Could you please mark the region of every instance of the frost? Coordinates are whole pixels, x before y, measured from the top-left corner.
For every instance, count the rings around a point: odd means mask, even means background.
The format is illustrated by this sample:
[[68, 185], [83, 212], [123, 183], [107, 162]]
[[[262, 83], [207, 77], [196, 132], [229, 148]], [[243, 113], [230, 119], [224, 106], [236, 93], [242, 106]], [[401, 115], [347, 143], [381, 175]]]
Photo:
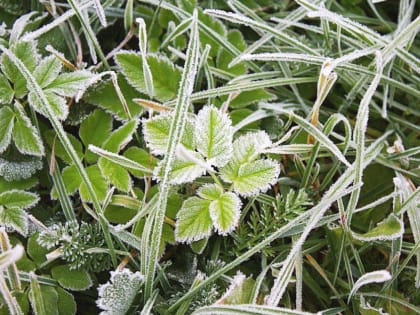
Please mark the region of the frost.
[[351, 298], [358, 289], [362, 286], [372, 283], [380, 283], [388, 281], [392, 279], [392, 277], [390, 273], [386, 270], [377, 270], [379, 271], [375, 271], [367, 273], [363, 275], [357, 280], [349, 294], [348, 300], [352, 299]]
[[34, 159], [27, 161], [18, 162], [10, 161], [0, 158], [0, 174], [5, 180], [10, 182], [13, 181], [17, 181], [23, 179], [28, 179], [39, 170], [43, 167], [41, 159]]
[[103, 315], [124, 315], [129, 309], [135, 297], [139, 293], [145, 277], [138, 272], [133, 273], [128, 269], [125, 268], [121, 270], [111, 271], [110, 281], [98, 287], [98, 293], [99, 297], [96, 302], [99, 308], [103, 310], [100, 314]]

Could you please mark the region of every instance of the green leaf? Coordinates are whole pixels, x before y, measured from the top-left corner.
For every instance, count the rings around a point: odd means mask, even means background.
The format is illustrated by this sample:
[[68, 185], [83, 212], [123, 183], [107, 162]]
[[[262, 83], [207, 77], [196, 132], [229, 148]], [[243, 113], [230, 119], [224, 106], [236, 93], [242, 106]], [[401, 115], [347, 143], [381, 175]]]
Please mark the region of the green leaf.
[[[179, 184], [188, 183], [205, 174], [207, 169], [202, 165], [206, 163], [201, 157], [199, 153], [190, 151], [191, 156], [192, 155], [193, 159], [183, 159], [176, 157], [173, 162], [171, 171], [169, 177], [169, 184]], [[155, 169], [154, 172], [155, 177], [158, 179], [162, 178], [162, 174], [163, 170], [162, 168], [164, 161], [162, 160]], [[201, 163], [197, 163], [198, 160]]]
[[99, 308], [109, 314], [126, 314], [134, 300], [137, 294], [141, 291], [140, 289], [144, 281], [144, 277], [138, 272], [133, 273], [128, 269], [124, 268], [124, 269], [109, 272], [111, 273], [110, 281], [98, 287], [98, 294], [99, 298], [96, 302]]
[[240, 166], [237, 177], [232, 180], [234, 189], [236, 192], [243, 196], [250, 196], [258, 194], [260, 192], [264, 192], [268, 190], [277, 180], [280, 170], [279, 164], [271, 160], [261, 160], [263, 159], [244, 164]]
[[232, 231], [237, 225], [239, 220], [240, 215], [241, 201], [237, 195], [230, 192], [226, 192], [217, 199], [212, 201], [210, 205], [210, 215], [214, 225], [219, 234], [226, 235]]
[[132, 171], [141, 172], [142, 174], [146, 173], [149, 174], [153, 172], [146, 167], [124, 156], [119, 155], [115, 153], [110, 152], [92, 145], [89, 145], [89, 150], [94, 153], [99, 155], [103, 158], [118, 165], [131, 170]]
[[[149, 65], [153, 79], [154, 93], [155, 98], [160, 101], [167, 101], [175, 98], [176, 97], [181, 77], [181, 70], [170, 61], [169, 59], [155, 55], [149, 54], [147, 57], [147, 62]], [[147, 94], [147, 88], [144, 79], [142, 55], [132, 52], [121, 52], [116, 55], [115, 59], [123, 74], [129, 83], [135, 88], [142, 93]]]
[[58, 299], [58, 295], [54, 287], [45, 285], [40, 285], [36, 277], [33, 273], [30, 273], [30, 286], [29, 299], [31, 303], [32, 309], [35, 315], [46, 315], [44, 314], [53, 315], [58, 315], [58, 304], [57, 306]]
[[[36, 178], [22, 179], [22, 178], [10, 181], [8, 181], [4, 178], [0, 177], [0, 192], [3, 192], [12, 189], [27, 189], [31, 188], [36, 185], [38, 181], [37, 180]], [[2, 163], [0, 159], [0, 170], [2, 167]], [[3, 175], [0, 171], [0, 175], [3, 176]]]
[[0, 204], [7, 208], [18, 207], [18, 208], [27, 209], [32, 207], [39, 201], [39, 197], [34, 193], [29, 192], [21, 190], [12, 189], [4, 192], [0, 193]]
[[77, 306], [74, 298], [73, 295], [66, 291], [60, 287], [56, 286], [55, 289], [58, 295], [58, 309], [59, 315], [72, 315], [76, 314], [76, 310]]
[[139, 121], [135, 119], [128, 122], [120, 127], [116, 130], [112, 132], [112, 134], [108, 137], [103, 146], [104, 149], [111, 152], [116, 153], [123, 149], [132, 139], [132, 134], [136, 131]]
[[[146, 151], [138, 147], [132, 146], [126, 150], [125, 151], [123, 155], [128, 158], [136, 162], [142, 166], [148, 169], [152, 170], [157, 166], [158, 162], [158, 160], [149, 153]], [[144, 172], [139, 170], [135, 170], [131, 168], [127, 168], [131, 174], [132, 174], [137, 177], [142, 177], [146, 174]]]
[[[84, 99], [87, 102], [96, 105], [113, 114], [117, 120], [126, 120], [130, 118], [125, 111], [116, 92], [111, 80], [101, 83], [96, 88], [96, 86], [85, 94]], [[137, 117], [143, 112], [143, 108], [131, 100], [141, 97], [141, 94], [127, 83], [126, 79], [122, 75], [118, 75], [118, 80], [119, 86], [124, 97], [127, 103], [128, 108], [132, 117]]]
[[[92, 184], [94, 190], [99, 201], [103, 201], [105, 199], [108, 187], [108, 184], [105, 178], [103, 177], [98, 165], [93, 165], [86, 168], [86, 172]], [[84, 182], [81, 183], [79, 192], [82, 200], [87, 201], [92, 201], [88, 192], [86, 186]], [[63, 178], [64, 180], [64, 175]]]
[[384, 241], [387, 240], [391, 240], [402, 237], [404, 230], [404, 223], [393, 214], [390, 214], [386, 219], [379, 223], [378, 223], [376, 227], [367, 232], [362, 234], [356, 233], [352, 231], [352, 235], [355, 239], [363, 241], [376, 241], [380, 240]]
[[[54, 152], [55, 156], [60, 158], [61, 159], [67, 164], [72, 164], [72, 161], [64, 147], [62, 143], [57, 139], [56, 138], [56, 134], [53, 129], [48, 129], [43, 135], [47, 142], [51, 148], [52, 148], [54, 144]], [[83, 156], [83, 147], [81, 143], [76, 137], [69, 133], [66, 133], [67, 136], [76, 152], [77, 155], [81, 160]]]
[[69, 194], [73, 193], [78, 189], [82, 182], [82, 180], [79, 173], [76, 168], [75, 165], [71, 165], [63, 169], [62, 174], [63, 181], [65, 185], [66, 189]]
[[[101, 148], [109, 136], [112, 126], [112, 118], [108, 113], [107, 115], [103, 110], [96, 110], [80, 124], [79, 135], [86, 148], [90, 143]], [[87, 151], [85, 157], [88, 163], [92, 163], [97, 160], [97, 156], [91, 152]]]
[[13, 131], [13, 139], [15, 144], [17, 148], [21, 153], [26, 154], [38, 156], [44, 156], [44, 147], [37, 130], [32, 124], [30, 120], [27, 116], [23, 108], [19, 103], [15, 103], [15, 116], [16, 118]]
[[210, 236], [212, 227], [212, 221], [210, 215], [210, 201], [195, 197], [191, 197], [184, 202], [177, 215], [175, 234], [176, 240], [179, 242], [185, 242], [189, 243], [200, 240], [209, 236]]
[[[13, 84], [15, 95], [18, 98], [22, 98], [27, 92], [27, 84], [26, 80], [10, 59], [4, 54], [1, 61], [1, 67], [3, 72]], [[36, 50], [36, 46], [35, 42], [31, 41], [18, 41], [11, 49], [16, 55], [23, 63], [27, 67], [29, 71], [34, 71], [39, 58], [38, 54]]]
[[63, 288], [75, 291], [83, 291], [87, 289], [93, 285], [92, 280], [88, 272], [84, 270], [72, 270], [66, 265], [60, 265], [52, 268], [51, 271], [52, 276]]
[[14, 93], [14, 92], [8, 80], [5, 76], [0, 73], [0, 104], [9, 104], [13, 101]]
[[195, 123], [195, 133], [197, 149], [202, 155], [206, 157], [209, 164], [221, 167], [228, 163], [232, 155], [233, 128], [231, 126], [231, 121], [227, 114], [222, 112], [213, 106], [205, 106], [198, 114]]
[[41, 60], [40, 64], [36, 68], [33, 74], [40, 87], [44, 88], [57, 78], [62, 68], [62, 64], [56, 56], [52, 55]]
[[70, 97], [74, 97], [78, 94], [82, 94], [89, 86], [94, 83], [97, 78], [90, 72], [86, 70], [78, 70], [73, 72], [61, 74], [49, 84], [47, 85], [46, 89], [62, 96]]
[[[69, 111], [68, 106], [64, 98], [51, 91], [46, 90], [44, 93], [51, 106], [51, 108], [56, 117], [61, 120], [65, 120], [67, 118]], [[37, 97], [35, 93], [30, 92], [28, 96], [28, 102], [35, 110], [41, 114], [46, 117], [49, 116], [41, 109], [45, 107], [41, 100]]]
[[9, 228], [10, 228], [24, 236], [26, 236], [28, 232], [28, 221], [26, 212], [20, 208], [6, 208], [0, 205], [0, 224]]
[[14, 113], [10, 108], [9, 106], [5, 106], [1, 108], [0, 109], [0, 153], [2, 153], [6, 150], [10, 143], [12, 136], [12, 132], [14, 125]]
[[[163, 155], [166, 153], [169, 136], [170, 125], [173, 118], [173, 114], [162, 114], [149, 119], [143, 121], [143, 132], [145, 140], [147, 145], [151, 150], [152, 153], [156, 155]], [[185, 148], [192, 150], [195, 150], [194, 128], [193, 122], [189, 118], [186, 122], [185, 129], [181, 141]]]
[[223, 295], [216, 303], [219, 304], [243, 304], [252, 303], [253, 291], [255, 282], [252, 278], [248, 278], [242, 273], [238, 272], [233, 278], [228, 289]]
[[132, 186], [132, 182], [129, 174], [127, 170], [123, 167], [104, 158], [99, 158], [98, 165], [102, 173], [109, 181], [113, 185], [118, 189], [125, 192], [129, 192]]
[[199, 189], [197, 193], [201, 198], [209, 200], [215, 200], [220, 198], [223, 193], [223, 188], [216, 184], [208, 184], [199, 188]]
[[40, 245], [39, 244], [37, 240], [39, 235], [39, 232], [35, 232], [34, 234], [29, 237], [27, 244], [27, 252], [30, 258], [35, 262], [37, 266], [39, 266], [44, 263], [47, 259], [46, 256], [49, 252], [48, 250]]
[[224, 180], [228, 182], [233, 182], [238, 175], [240, 167], [245, 164], [256, 160], [264, 150], [266, 148], [272, 145], [272, 143], [267, 133], [263, 131], [259, 131], [257, 132], [251, 133], [241, 136], [234, 141], [233, 146], [233, 154], [231, 159], [228, 164], [221, 169], [221, 175]]

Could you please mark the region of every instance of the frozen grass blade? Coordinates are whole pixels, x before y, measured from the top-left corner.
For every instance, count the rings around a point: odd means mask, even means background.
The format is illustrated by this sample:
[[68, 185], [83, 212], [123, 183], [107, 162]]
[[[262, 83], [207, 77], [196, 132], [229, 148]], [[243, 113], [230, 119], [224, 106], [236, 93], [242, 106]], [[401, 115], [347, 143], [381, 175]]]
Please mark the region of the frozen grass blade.
[[343, 154], [338, 148], [324, 133], [304, 119], [298, 115], [297, 115], [292, 112], [280, 111], [291, 116], [289, 117], [292, 119], [310, 135], [319, 142], [325, 147], [339, 160], [347, 166], [350, 166], [350, 164], [347, 160]]
[[[366, 131], [368, 123], [369, 113], [369, 106], [373, 96], [378, 86], [383, 68], [383, 64], [382, 55], [378, 52], [376, 56], [376, 60], [377, 74], [373, 80], [362, 100], [359, 106], [354, 131], [353, 139], [356, 145], [355, 175], [354, 185], [356, 186], [362, 184], [363, 168], [362, 166], [365, 152], [365, 143]], [[350, 230], [351, 221], [353, 212], [356, 208], [360, 193], [360, 189], [356, 189], [351, 195], [347, 208], [346, 215], [346, 227]]]
[[[332, 203], [343, 197], [348, 192], [347, 188], [356, 176], [355, 165], [351, 165], [330, 188], [316, 206], [312, 208], [310, 212], [311, 214], [307, 224], [299, 239], [294, 245], [285, 261], [284, 261], [266, 302], [267, 305], [276, 306], [280, 301], [291, 278], [294, 264], [303, 244], [311, 231], [321, 219]], [[367, 151], [363, 161], [363, 167], [365, 167], [379, 154], [378, 139]], [[353, 186], [352, 190], [360, 188], [361, 187]]]
[[260, 22], [251, 19], [245, 16], [238, 14], [223, 11], [219, 10], [205, 10], [205, 13], [217, 18], [221, 18], [230, 22], [236, 23], [252, 27], [269, 33], [273, 35], [285, 43], [289, 45], [293, 45], [294, 48], [298, 48], [302, 51], [309, 53], [313, 55], [318, 55], [317, 51], [309, 47], [298, 40], [289, 36], [285, 33], [280, 31], [277, 29]]
[[107, 23], [104, 9], [100, 1], [101, 0], [93, 0], [93, 6], [94, 6], [99, 20], [102, 26], [105, 27], [107, 26]]
[[[191, 101], [195, 101], [213, 97], [221, 96], [240, 91], [247, 91], [256, 90], [262, 88], [274, 87], [278, 86], [294, 84], [299, 84], [317, 82], [317, 77], [299, 77], [297, 78], [279, 78], [264, 80], [260, 80], [249, 82], [241, 82], [230, 85], [223, 86], [221, 87], [193, 93], [191, 96]], [[170, 101], [164, 104], [168, 106], [173, 106], [175, 103], [175, 101]]]
[[92, 58], [95, 64], [96, 62], [96, 58], [94, 52], [96, 52], [106, 68], [108, 69], [110, 68], [106, 58], [99, 43], [93, 30], [87, 17], [83, 12], [75, 1], [76, 0], [68, 0], [68, 2], [75, 13], [78, 19], [81, 24], [85, 34], [89, 47], [92, 47], [91, 54], [93, 51]]
[[207, 306], [200, 309], [194, 312], [193, 315], [215, 315], [213, 314], [222, 315], [312, 315], [316, 313], [312, 313], [295, 310], [283, 308], [272, 307], [260, 305], [252, 304], [243, 304], [241, 305], [221, 305]]
[[[13, 296], [6, 283], [3, 272], [10, 266], [13, 266], [16, 261], [20, 259], [24, 252], [24, 249], [22, 245], [16, 245], [14, 248], [4, 251], [0, 254], [0, 292], [5, 303], [11, 315], [24, 315], [15, 297]], [[1, 233], [5, 234], [4, 230], [5, 229], [1, 228]]]
[[354, 285], [350, 293], [348, 298], [348, 302], [349, 302], [351, 298], [360, 287], [371, 283], [380, 283], [388, 281], [392, 278], [389, 272], [385, 270], [378, 270], [380, 271], [375, 271], [367, 273], [360, 277], [356, 283]]
[[[76, 15], [76, 12], [72, 9], [70, 9], [56, 18], [50, 23], [38, 28], [34, 31], [30, 32], [27, 33], [22, 36], [21, 40], [27, 41], [36, 39], [42, 35], [50, 31], [61, 24], [68, 20], [72, 17]], [[90, 0], [89, 1], [81, 2], [83, 3], [79, 4], [79, 9], [82, 10], [86, 9], [92, 5], [92, 1]]]
[[[177, 147], [181, 140], [183, 134], [192, 92], [199, 63], [199, 51], [200, 45], [198, 31], [198, 22], [197, 11], [195, 11], [192, 20], [190, 41], [187, 50], [185, 63], [175, 107], [173, 120], [170, 128], [168, 145], [162, 168], [163, 170], [163, 175], [161, 179], [159, 195], [150, 243], [150, 249], [146, 268], [145, 293], [144, 295], [146, 300], [151, 296], [152, 292], [153, 282], [155, 275], [158, 262], [158, 254], [163, 224], [163, 220], [167, 204], [170, 187], [170, 174]], [[151, 215], [148, 220], [152, 219]]]
[[147, 40], [147, 36], [146, 25], [144, 20], [140, 18], [139, 18], [135, 20], [139, 25], [139, 48], [142, 59], [143, 75], [144, 76], [145, 88], [147, 92], [147, 93], [152, 99], [154, 96], [154, 90], [153, 79], [151, 71], [149, 64], [147, 60], [147, 47], [148, 45]]

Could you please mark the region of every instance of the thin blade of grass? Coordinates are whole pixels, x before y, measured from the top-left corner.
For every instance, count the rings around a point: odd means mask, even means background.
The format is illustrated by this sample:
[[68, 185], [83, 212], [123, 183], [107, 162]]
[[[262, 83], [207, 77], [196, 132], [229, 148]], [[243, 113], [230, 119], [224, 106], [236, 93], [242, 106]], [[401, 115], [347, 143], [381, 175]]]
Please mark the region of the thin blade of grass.
[[185, 126], [191, 96], [194, 85], [195, 78], [199, 64], [199, 50], [200, 46], [198, 30], [198, 22], [197, 11], [195, 11], [192, 18], [190, 42], [187, 49], [186, 60], [183, 71], [174, 112], [174, 117], [170, 127], [167, 151], [163, 164], [163, 174], [159, 188], [160, 190], [150, 243], [150, 251], [148, 257], [146, 272], [145, 288], [145, 292], [144, 296], [146, 300], [152, 295], [153, 282], [158, 262], [158, 254], [163, 225], [163, 220], [166, 208], [170, 188], [169, 177], [176, 152], [177, 147], [180, 142]]

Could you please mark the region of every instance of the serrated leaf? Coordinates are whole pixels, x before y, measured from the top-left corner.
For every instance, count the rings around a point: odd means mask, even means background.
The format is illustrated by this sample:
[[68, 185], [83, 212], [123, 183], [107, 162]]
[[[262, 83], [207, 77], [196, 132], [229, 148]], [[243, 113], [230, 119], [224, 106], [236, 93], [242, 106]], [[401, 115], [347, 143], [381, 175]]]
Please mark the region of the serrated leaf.
[[[26, 80], [19, 71], [10, 59], [4, 54], [3, 54], [1, 62], [1, 67], [3, 72], [13, 84], [14, 91], [17, 98], [22, 98], [27, 92], [27, 84]], [[11, 48], [12, 52], [19, 58], [28, 69], [30, 71], [34, 71], [39, 57], [36, 48], [36, 44], [31, 41], [19, 41]]]
[[[171, 122], [173, 118], [173, 114], [162, 114], [149, 119], [143, 121], [143, 132], [145, 140], [147, 145], [151, 150], [152, 153], [156, 155], [162, 155], [166, 154], [167, 146], [169, 137], [169, 133]], [[194, 128], [194, 124], [191, 120], [187, 120], [186, 123], [184, 132], [181, 140], [181, 144], [186, 148], [191, 150], [195, 150]]]
[[237, 226], [239, 219], [240, 215], [241, 201], [237, 195], [230, 192], [226, 192], [217, 199], [212, 201], [210, 205], [210, 215], [214, 226], [220, 235], [225, 235], [229, 233]]
[[13, 131], [13, 139], [15, 144], [17, 148], [21, 153], [26, 154], [38, 156], [44, 156], [44, 147], [37, 130], [32, 124], [30, 120], [27, 116], [23, 108], [19, 103], [15, 103], [15, 121]]
[[213, 200], [215, 200], [219, 198], [223, 193], [223, 188], [216, 184], [208, 184], [199, 188], [199, 189], [197, 192], [198, 196], [199, 196], [204, 199]]
[[40, 87], [43, 88], [47, 86], [56, 79], [60, 72], [62, 68], [62, 64], [56, 56], [52, 55], [41, 60], [39, 64], [36, 68], [33, 74]]
[[[153, 79], [154, 95], [155, 98], [160, 101], [167, 101], [175, 98], [177, 94], [178, 89], [181, 78], [181, 70], [172, 63], [169, 59], [155, 55], [149, 54], [147, 57], [147, 62], [149, 65]], [[116, 55], [115, 59], [127, 81], [135, 88], [142, 93], [147, 94], [148, 92], [144, 79], [142, 55], [132, 52], [121, 52]]]
[[268, 147], [272, 145], [272, 143], [268, 135], [265, 131], [259, 131], [257, 132], [251, 133], [241, 136], [234, 141], [233, 146], [233, 152], [232, 157], [228, 164], [221, 168], [221, 175], [224, 180], [228, 182], [231, 182], [238, 176], [240, 167], [245, 164], [256, 160], [264, 150]]
[[89, 86], [95, 82], [95, 76], [90, 72], [86, 70], [78, 70], [73, 72], [61, 74], [49, 84], [46, 86], [46, 90], [56, 93], [62, 96], [73, 97], [84, 92]]
[[[192, 182], [192, 181], [206, 173], [206, 169], [203, 165], [205, 163], [197, 152], [191, 152], [191, 153], [194, 157], [195, 160], [201, 160], [201, 163], [199, 165], [196, 161], [189, 159], [181, 159], [177, 157], [174, 159], [169, 177], [169, 184], [180, 184]], [[162, 168], [164, 161], [162, 160], [155, 169], [154, 172], [155, 177], [159, 179], [162, 177]]]
[[391, 214], [391, 215], [381, 222], [374, 228], [367, 232], [363, 234], [356, 233], [352, 231], [352, 235], [355, 239], [363, 241], [392, 240], [398, 238], [402, 236], [404, 232], [404, 225], [402, 221], [398, 219], [395, 215]]
[[104, 314], [124, 315], [129, 309], [134, 299], [139, 292], [145, 278], [138, 272], [133, 273], [128, 269], [125, 268], [121, 270], [111, 271], [110, 281], [98, 287], [98, 294], [99, 298], [96, 302], [99, 308], [105, 311]]
[[14, 112], [7, 106], [3, 106], [5, 107], [0, 108], [0, 153], [2, 153], [6, 150], [10, 143], [12, 136], [12, 132], [14, 125]]
[[377, 270], [379, 271], [375, 271], [366, 273], [359, 278], [354, 285], [350, 293], [349, 294], [348, 300], [352, 299], [351, 298], [358, 289], [363, 286], [372, 283], [380, 283], [388, 281], [392, 279], [392, 277], [388, 271], [386, 270]]
[[[8, 181], [4, 178], [0, 177], [0, 192], [3, 192], [12, 189], [27, 189], [31, 188], [37, 184], [38, 182], [36, 178], [22, 179], [23, 178], [16, 179], [12, 179], [12, 181]], [[1, 172], [2, 171], [2, 162], [0, 158], [0, 175], [0, 176], [4, 176], [4, 173]]]
[[103, 146], [104, 149], [111, 152], [116, 153], [123, 149], [132, 139], [132, 134], [136, 131], [138, 124], [138, 120], [135, 119], [128, 122], [120, 127], [116, 130], [112, 132], [105, 142]]
[[[79, 131], [79, 135], [82, 141], [86, 148], [90, 144], [92, 144], [101, 147], [105, 142], [109, 136], [112, 125], [112, 118], [108, 113], [107, 115], [103, 110], [96, 110], [87, 118], [81, 123]], [[88, 163], [92, 163], [96, 161], [97, 157], [92, 152], [86, 151], [86, 155], [85, 157]]]
[[0, 104], [10, 104], [12, 101], [14, 96], [14, 92], [8, 80], [5, 76], [0, 73]]
[[28, 232], [28, 225], [27, 214], [23, 209], [15, 207], [6, 208], [0, 205], [0, 224], [9, 228], [10, 228], [24, 236], [26, 236]]
[[[93, 165], [86, 168], [86, 172], [92, 184], [94, 190], [99, 201], [103, 201], [105, 199], [108, 187], [108, 184], [105, 178], [103, 177], [98, 165]], [[82, 182], [79, 189], [80, 197], [85, 201], [92, 201], [88, 192], [86, 186], [84, 182]]]
[[[117, 119], [122, 120], [127, 120], [129, 117], [121, 103], [113, 85], [111, 80], [99, 83], [99, 86], [96, 86], [85, 94], [84, 99], [87, 102], [98, 106], [111, 113], [116, 116]], [[127, 103], [127, 105], [132, 117], [137, 117], [143, 112], [143, 108], [133, 101], [134, 98], [138, 98], [142, 95], [127, 83], [126, 79], [122, 75], [118, 75], [118, 80], [119, 86], [124, 97]]]
[[210, 216], [210, 201], [195, 197], [191, 197], [185, 201], [177, 214], [177, 219], [176, 223], [175, 236], [177, 241], [190, 243], [193, 241], [197, 241], [210, 236], [213, 223]]
[[27, 209], [32, 207], [39, 201], [39, 197], [34, 193], [16, 189], [12, 189], [7, 191], [0, 193], [0, 204], [7, 208], [11, 208], [16, 207], [23, 209]]
[[68, 289], [75, 291], [83, 291], [87, 289], [93, 285], [92, 280], [88, 272], [84, 270], [72, 270], [66, 265], [60, 265], [52, 268], [51, 271], [52, 276], [63, 288]]
[[98, 162], [99, 167], [102, 173], [108, 180], [108, 181], [118, 189], [125, 192], [129, 192], [132, 186], [132, 182], [129, 174], [125, 168], [121, 166], [103, 158], [100, 158]]
[[212, 106], [206, 106], [199, 112], [195, 121], [195, 133], [197, 149], [201, 154], [207, 158], [209, 164], [221, 167], [228, 163], [232, 155], [233, 128], [231, 126], [231, 121], [227, 114], [224, 113]]
[[[61, 120], [65, 120], [68, 116], [69, 110], [65, 99], [51, 91], [46, 90], [44, 93], [51, 106], [51, 108], [56, 117]], [[28, 96], [28, 101], [31, 106], [38, 112], [46, 117], [49, 116], [41, 109], [45, 107], [41, 100], [37, 97], [35, 93], [30, 92]]]
[[279, 164], [271, 160], [261, 160], [263, 159], [244, 164], [240, 166], [237, 177], [232, 179], [234, 190], [238, 193], [243, 196], [248, 196], [255, 195], [259, 192], [264, 192], [269, 189], [271, 185], [275, 183], [278, 177], [280, 170]]

